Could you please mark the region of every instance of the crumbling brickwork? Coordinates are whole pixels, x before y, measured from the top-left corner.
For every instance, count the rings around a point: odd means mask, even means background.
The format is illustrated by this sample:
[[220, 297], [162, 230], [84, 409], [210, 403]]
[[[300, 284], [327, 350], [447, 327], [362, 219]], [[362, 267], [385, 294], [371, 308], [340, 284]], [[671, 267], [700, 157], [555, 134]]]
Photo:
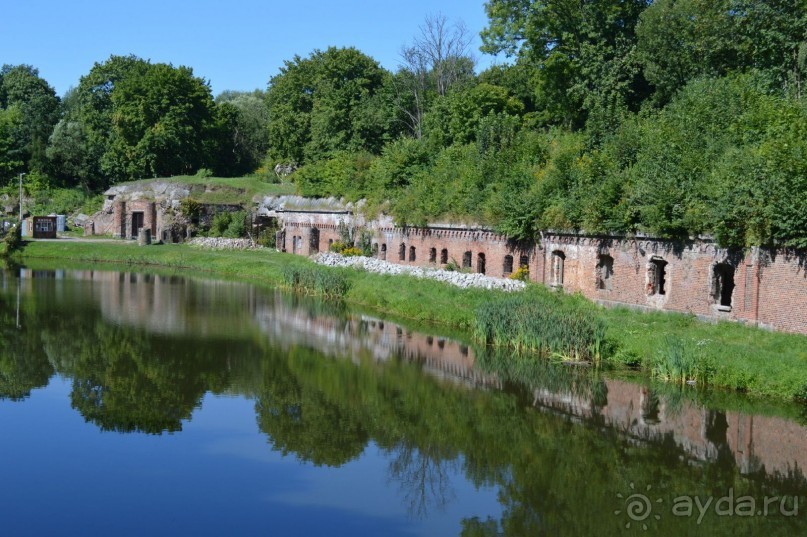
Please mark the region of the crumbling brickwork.
[[[719, 248], [709, 240], [679, 242], [646, 238], [610, 237], [545, 232], [536, 242], [518, 243], [490, 230], [456, 226], [410, 227], [405, 228], [364, 221], [352, 230], [356, 242], [361, 230], [371, 234], [373, 255], [391, 262], [409, 265], [443, 267], [447, 264], [497, 277], [505, 277], [523, 265], [528, 267], [530, 280], [571, 293], [580, 293], [592, 300], [607, 305], [625, 305], [643, 309], [683, 312], [714, 320], [735, 320], [776, 330], [807, 334], [807, 252], [773, 252], [758, 248], [737, 252]], [[343, 239], [341, 231], [356, 225], [355, 217], [345, 212], [307, 211], [286, 211], [279, 214], [284, 227], [277, 248], [290, 253], [308, 256], [327, 249], [332, 242]]]
[[157, 237], [158, 221], [158, 216], [154, 201], [136, 200], [138, 201], [116, 201], [114, 205], [113, 214], [113, 237], [118, 238], [137, 238], [137, 233], [139, 228], [146, 228], [151, 230], [151, 235]]

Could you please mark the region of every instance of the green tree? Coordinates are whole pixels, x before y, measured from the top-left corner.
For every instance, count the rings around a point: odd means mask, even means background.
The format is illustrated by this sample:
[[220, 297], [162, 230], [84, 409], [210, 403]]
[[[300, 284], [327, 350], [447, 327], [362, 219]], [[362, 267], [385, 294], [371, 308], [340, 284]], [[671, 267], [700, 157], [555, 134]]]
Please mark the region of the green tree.
[[226, 91], [216, 97], [216, 104], [218, 108], [232, 107], [231, 111], [219, 113], [228, 116], [226, 132], [231, 136], [232, 144], [233, 165], [235, 173], [246, 173], [256, 169], [266, 155], [269, 145], [268, 133], [269, 113], [266, 103], [264, 92], [257, 90], [253, 92], [244, 92]]
[[736, 13], [741, 14], [738, 21], [738, 32], [728, 38], [736, 40], [741, 36], [740, 42], [744, 48], [742, 52], [747, 59], [747, 66], [765, 73], [771, 84], [781, 88], [801, 99], [805, 95], [807, 79], [807, 0], [734, 0], [730, 9], [732, 14]]
[[117, 86], [124, 80], [128, 78], [143, 76], [149, 67], [148, 61], [132, 56], [113, 56], [102, 63], [95, 63], [89, 73], [81, 78], [76, 93], [77, 106], [70, 110], [66, 119], [78, 121], [86, 137], [86, 145], [85, 168], [82, 181], [96, 191], [105, 188], [119, 178], [112, 178], [102, 166], [102, 158], [110, 150], [113, 134], [113, 121], [114, 109], [112, 96]]
[[0, 176], [5, 177], [9, 177], [13, 176], [21, 170], [25, 169], [24, 151], [17, 142], [17, 135], [19, 131], [19, 126], [22, 122], [22, 115], [18, 106], [14, 106], [4, 109], [0, 109]]
[[65, 183], [70, 185], [77, 184], [89, 190], [91, 174], [88, 168], [89, 164], [87, 160], [89, 156], [87, 136], [81, 123], [74, 120], [62, 119], [56, 125], [49, 139], [46, 155], [49, 163], [49, 168], [53, 176], [61, 178]]
[[699, 76], [720, 76], [742, 65], [741, 49], [738, 45], [736, 19], [730, 14], [733, 0], [658, 0], [643, 13], [637, 26], [638, 49], [647, 79], [656, 87], [658, 102], [665, 103], [690, 80]]
[[24, 170], [45, 172], [47, 163], [45, 153], [47, 141], [59, 117], [59, 100], [51, 86], [39, 76], [38, 70], [29, 65], [4, 65], [0, 70], [0, 111], [5, 117], [0, 120], [0, 150], [5, 149], [0, 155], [0, 167], [16, 172]]
[[455, 92], [438, 100], [424, 120], [424, 130], [427, 136], [434, 139], [434, 143], [442, 147], [456, 143], [465, 144], [476, 140], [481, 121], [488, 116], [503, 115], [511, 117], [519, 117], [523, 112], [523, 104], [517, 99], [511, 96], [505, 88], [484, 83], [480, 83], [467, 90]]
[[202, 79], [194, 76], [192, 69], [185, 67], [174, 67], [168, 64], [154, 64], [149, 66], [141, 76], [128, 77], [118, 82], [111, 96], [113, 110], [111, 144], [102, 159], [102, 167], [110, 176], [131, 179], [146, 177], [157, 177], [193, 173], [208, 162], [209, 157], [205, 152], [205, 141], [213, 128], [214, 106], [209, 84]]
[[395, 135], [394, 117], [387, 93], [391, 85], [390, 76], [377, 62], [354, 48], [332, 48], [322, 51], [316, 50], [307, 58], [296, 57], [286, 62], [280, 73], [271, 79], [266, 96], [269, 113], [269, 136], [270, 156], [277, 161], [302, 163], [314, 161], [331, 156], [340, 151], [368, 151], [378, 155], [385, 142]]
[[411, 135], [420, 139], [423, 134], [423, 118], [435, 98], [446, 95], [452, 89], [474, 79], [474, 61], [468, 52], [471, 38], [463, 22], [451, 24], [444, 15], [434, 15], [426, 18], [417, 35], [411, 44], [404, 46], [401, 52], [402, 63], [393, 80], [396, 106], [403, 114], [404, 120]]
[[733, 71], [755, 70], [763, 74], [771, 86], [801, 94], [807, 67], [807, 2], [803, 0], [656, 0], [641, 16], [636, 31], [638, 38], [638, 49], [647, 79], [656, 86], [659, 102], [664, 103], [690, 80], [703, 76], [721, 76]]
[[606, 110], [612, 116], [624, 108], [636, 110], [649, 91], [638, 65], [634, 28], [640, 14], [647, 6], [648, 0], [604, 0], [595, 2], [574, 0], [490, 0], [485, 5], [490, 25], [482, 32], [483, 52], [519, 57], [534, 66], [538, 109], [544, 110], [548, 122], [581, 128], [590, 112]]
[[374, 159], [372, 155], [366, 152], [353, 152], [343, 151], [335, 154], [330, 158], [316, 161], [303, 167], [295, 173], [293, 177], [302, 195], [325, 197], [331, 196], [340, 197], [345, 197], [354, 201], [367, 196], [370, 189], [368, 171]]

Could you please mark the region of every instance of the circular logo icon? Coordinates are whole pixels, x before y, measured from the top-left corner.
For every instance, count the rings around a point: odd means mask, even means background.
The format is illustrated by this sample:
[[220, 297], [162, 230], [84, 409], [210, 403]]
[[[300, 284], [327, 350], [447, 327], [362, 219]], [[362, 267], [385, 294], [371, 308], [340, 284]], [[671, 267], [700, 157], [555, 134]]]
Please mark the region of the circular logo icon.
[[660, 514], [653, 514], [653, 504], [664, 502], [661, 498], [657, 499], [653, 502], [648, 495], [652, 488], [649, 484], [643, 493], [636, 491], [635, 483], [631, 482], [630, 485], [631, 493], [626, 496], [619, 492], [616, 497], [623, 501], [623, 508], [615, 511], [615, 515], [619, 516], [625, 513], [628, 519], [625, 528], [630, 529], [634, 523], [641, 523], [641, 528], [646, 531], [649, 528], [646, 522], [651, 516], [657, 521], [661, 519]]

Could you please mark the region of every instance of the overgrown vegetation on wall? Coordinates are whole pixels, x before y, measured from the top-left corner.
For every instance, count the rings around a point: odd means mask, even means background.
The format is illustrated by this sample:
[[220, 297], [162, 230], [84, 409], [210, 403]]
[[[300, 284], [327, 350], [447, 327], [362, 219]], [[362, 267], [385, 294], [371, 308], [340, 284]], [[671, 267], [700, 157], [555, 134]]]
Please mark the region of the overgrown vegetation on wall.
[[114, 56], [96, 65], [61, 100], [33, 66], [4, 66], [0, 72], [0, 178], [9, 180], [26, 171], [28, 187], [75, 187], [94, 193], [119, 180], [196, 173], [236, 176], [251, 172], [272, 181], [289, 174], [302, 195], [369, 199], [369, 210], [388, 210], [403, 225], [440, 220], [473, 221], [490, 225], [516, 239], [532, 239], [540, 229], [651, 234], [671, 238], [711, 233], [724, 246], [772, 245], [807, 248], [807, 0], [603, 0], [595, 2], [528, 0], [490, 0], [484, 4], [490, 21], [482, 34], [482, 52], [507, 55], [510, 62], [475, 73], [467, 30], [439, 16], [428, 18], [411, 44], [404, 46], [401, 64], [393, 73], [356, 48], [331, 48], [292, 58], [270, 79], [266, 92], [225, 92], [213, 100], [209, 84], [188, 68], [150, 62], [133, 56]]

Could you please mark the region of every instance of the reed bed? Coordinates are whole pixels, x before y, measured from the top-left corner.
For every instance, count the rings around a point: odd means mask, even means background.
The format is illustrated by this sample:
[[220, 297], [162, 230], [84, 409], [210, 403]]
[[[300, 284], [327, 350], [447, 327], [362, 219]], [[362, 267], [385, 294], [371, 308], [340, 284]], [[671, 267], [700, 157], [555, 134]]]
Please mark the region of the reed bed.
[[707, 384], [712, 374], [712, 368], [709, 361], [698, 355], [696, 347], [680, 338], [667, 336], [663, 345], [654, 355], [651, 372], [653, 378], [666, 382], [678, 384]]
[[340, 271], [315, 265], [292, 265], [284, 267], [282, 275], [284, 283], [295, 291], [322, 296], [331, 299], [343, 299], [350, 288], [350, 282], [346, 275]]
[[598, 311], [578, 301], [561, 300], [551, 293], [527, 293], [507, 296], [484, 303], [476, 310], [474, 337], [484, 345], [496, 347], [509, 347], [518, 351], [536, 352], [571, 361], [592, 361], [599, 364], [603, 350], [606, 329]]

